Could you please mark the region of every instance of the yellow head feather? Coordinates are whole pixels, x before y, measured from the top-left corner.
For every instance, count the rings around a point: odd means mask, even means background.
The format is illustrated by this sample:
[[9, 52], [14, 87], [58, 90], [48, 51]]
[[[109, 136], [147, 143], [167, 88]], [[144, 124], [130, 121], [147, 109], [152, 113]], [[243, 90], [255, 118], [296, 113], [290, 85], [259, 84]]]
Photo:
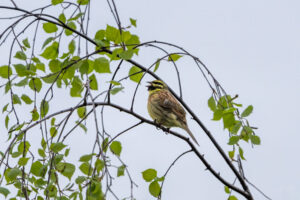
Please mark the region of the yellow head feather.
[[162, 81], [160, 80], [155, 80], [151, 82], [148, 83], [151, 84], [147, 86], [148, 88], [149, 94], [151, 94], [157, 91], [159, 91], [163, 89], [168, 89], [167, 85]]

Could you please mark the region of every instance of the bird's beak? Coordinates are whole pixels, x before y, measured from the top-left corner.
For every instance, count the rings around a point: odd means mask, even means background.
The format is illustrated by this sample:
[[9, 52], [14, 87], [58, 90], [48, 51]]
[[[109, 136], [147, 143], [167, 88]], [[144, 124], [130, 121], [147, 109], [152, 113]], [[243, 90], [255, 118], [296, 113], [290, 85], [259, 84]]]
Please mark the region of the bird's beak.
[[152, 82], [148, 81], [147, 83], [150, 84], [145, 86], [148, 88], [151, 86], [152, 86]]

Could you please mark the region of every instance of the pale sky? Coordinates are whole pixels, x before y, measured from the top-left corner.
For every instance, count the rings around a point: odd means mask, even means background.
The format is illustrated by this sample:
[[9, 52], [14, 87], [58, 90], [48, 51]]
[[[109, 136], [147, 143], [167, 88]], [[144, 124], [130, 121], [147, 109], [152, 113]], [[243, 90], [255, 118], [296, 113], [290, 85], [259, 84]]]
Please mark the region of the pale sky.
[[[300, 48], [300, 2], [295, 0], [256, 0], [248, 1], [226, 0], [213, 0], [209, 1], [199, 0], [184, 1], [176, 0], [153, 1], [128, 0], [116, 2], [123, 25], [129, 24], [129, 17], [137, 19], [138, 28], [133, 30], [143, 42], [155, 40], [170, 42], [183, 47], [203, 61], [229, 94], [239, 94], [238, 102], [245, 106], [254, 105], [254, 111], [249, 118], [251, 125], [259, 128], [256, 132], [261, 138], [262, 144], [253, 148], [248, 143], [241, 143], [244, 149], [246, 160], [243, 165], [246, 177], [266, 194], [275, 200], [299, 200], [300, 177], [299, 173], [300, 163], [298, 154], [300, 137], [298, 129], [300, 105], [300, 62], [299, 58]], [[123, 147], [122, 157], [139, 187], [134, 190], [136, 199], [154, 199], [147, 191], [148, 185], [143, 180], [140, 172], [151, 167], [157, 169], [159, 175], [163, 175], [169, 166], [178, 155], [188, 149], [187, 145], [173, 136], [165, 134], [148, 125], [143, 125], [120, 137]], [[205, 169], [204, 165], [192, 154], [187, 154], [171, 170], [164, 183], [163, 198], [175, 200], [223, 199], [227, 198], [221, 183]], [[184, 96], [185, 100], [205, 124], [222, 147], [229, 150], [227, 143], [228, 135], [223, 129], [221, 122], [211, 121], [212, 115], [206, 104], [211, 94], [200, 73], [195, 73], [193, 63], [183, 58], [178, 63], [182, 72]], [[235, 179], [204, 133], [188, 116], [188, 122], [192, 131], [200, 144], [199, 150], [211, 164], [218, 171], [230, 182]], [[93, 38], [95, 32], [107, 24], [115, 25], [105, 1], [93, 1], [90, 29], [90, 37]], [[128, 119], [125, 114], [115, 110], [107, 109], [107, 128], [116, 134], [127, 126], [136, 122], [133, 118]], [[77, 161], [81, 154], [89, 153], [89, 142], [93, 142], [94, 135], [75, 134], [69, 139], [68, 143], [77, 146], [69, 161]], [[136, 105], [137, 112], [150, 119], [146, 109], [147, 93], [143, 83], [138, 94]], [[162, 65], [157, 73], [172, 86], [177, 89], [175, 73]], [[31, 10], [51, 1], [15, 0], [21, 8]], [[136, 60], [147, 66], [152, 63], [157, 55], [146, 48]], [[118, 194], [128, 194], [129, 190], [128, 179], [122, 176], [114, 187]], [[70, 102], [65, 100], [64, 91], [58, 91], [56, 101], [61, 108], [70, 106]], [[117, 98], [113, 97], [116, 102], [129, 102], [126, 91]], [[256, 200], [265, 199], [254, 188], [249, 186]], [[5, 145], [6, 133], [1, 130], [0, 147]], [[6, 55], [7, 49], [0, 47], [0, 55]], [[2, 56], [0, 66], [6, 64], [7, 60]], [[8, 0], [4, 0], [0, 5], [11, 5]], [[5, 29], [5, 24], [0, 22], [0, 30]], [[179, 129], [174, 130], [187, 136], [185, 132]], [[133, 87], [135, 83], [128, 83], [127, 87]], [[4, 117], [0, 116], [1, 124], [4, 124]], [[5, 13], [1, 9], [0, 16]], [[0, 103], [1, 108], [6, 104]]]

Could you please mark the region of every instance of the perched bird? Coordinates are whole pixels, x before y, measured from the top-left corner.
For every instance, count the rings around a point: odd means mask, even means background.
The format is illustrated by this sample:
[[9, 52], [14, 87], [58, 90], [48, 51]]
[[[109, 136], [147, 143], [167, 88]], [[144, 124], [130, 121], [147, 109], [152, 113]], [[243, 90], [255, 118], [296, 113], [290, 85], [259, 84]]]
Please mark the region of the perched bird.
[[196, 143], [199, 145], [192, 133], [189, 129], [186, 120], [186, 113], [184, 109], [176, 99], [171, 93], [165, 83], [159, 80], [155, 80], [151, 82], [147, 82], [151, 85], [147, 85], [149, 93], [148, 102], [147, 109], [148, 107], [148, 112], [151, 117], [155, 122], [168, 128], [173, 127], [178, 127], [184, 129], [191, 137], [194, 141]]

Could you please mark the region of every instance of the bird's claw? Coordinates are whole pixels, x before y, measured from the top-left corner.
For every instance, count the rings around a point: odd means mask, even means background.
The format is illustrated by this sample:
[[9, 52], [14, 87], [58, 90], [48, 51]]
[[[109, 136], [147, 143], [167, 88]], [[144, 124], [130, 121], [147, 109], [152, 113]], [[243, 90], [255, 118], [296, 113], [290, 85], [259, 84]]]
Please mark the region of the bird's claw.
[[170, 133], [170, 128], [166, 128], [166, 132], [165, 130], [166, 135]]

